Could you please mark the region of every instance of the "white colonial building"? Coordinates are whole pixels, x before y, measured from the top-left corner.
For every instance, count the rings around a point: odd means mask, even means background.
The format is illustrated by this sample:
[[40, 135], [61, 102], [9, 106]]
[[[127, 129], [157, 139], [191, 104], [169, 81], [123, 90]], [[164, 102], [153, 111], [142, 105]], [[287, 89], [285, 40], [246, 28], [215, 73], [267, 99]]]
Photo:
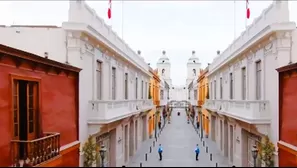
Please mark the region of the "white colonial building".
[[197, 83], [198, 77], [197, 77], [193, 79], [188, 86], [188, 98], [187, 100], [192, 104], [190, 105], [197, 106], [198, 104], [198, 81]]
[[201, 64], [198, 57], [195, 55], [195, 51], [192, 51], [192, 55], [191, 56], [188, 60], [187, 65], [187, 73], [186, 86], [190, 86], [188, 85], [195, 79], [197, 80], [198, 77], [200, 72], [201, 66]]
[[[43, 55], [49, 59], [55, 60], [63, 63], [67, 63], [82, 69], [80, 73], [79, 80], [79, 139], [82, 145], [91, 134], [99, 145], [104, 144], [107, 149], [105, 164], [112, 167], [125, 165], [140, 146], [142, 141], [148, 139], [148, 132], [146, 112], [154, 107], [152, 100], [148, 100], [148, 86], [150, 78], [149, 67], [142, 57], [137, 54], [97, 15], [95, 11], [88, 6], [85, 1], [70, 1], [69, 16], [68, 22], [64, 22], [62, 27], [46, 26], [32, 26], [0, 27], [0, 43], [13, 47], [34, 53], [38, 55]], [[59, 85], [54, 80], [53, 85]], [[83, 157], [81, 157], [81, 166], [83, 162]]]
[[188, 100], [191, 104], [192, 105], [197, 106], [198, 104], [198, 100], [197, 102], [198, 96], [198, 83], [197, 81], [200, 74], [201, 66], [201, 64], [198, 57], [195, 55], [195, 51], [192, 51], [192, 56], [188, 59], [187, 68], [187, 73], [186, 86], [188, 93], [187, 92], [188, 98], [185, 100]]
[[[270, 139], [275, 145], [279, 138], [279, 126], [278, 75], [276, 68], [297, 62], [297, 45], [296, 27], [295, 23], [289, 22], [288, 1], [275, 1], [269, 7], [262, 12], [261, 16], [255, 19], [253, 23], [222, 53], [217, 56], [209, 67], [208, 77], [210, 89], [210, 99], [204, 104], [204, 108], [209, 111], [210, 125], [210, 138], [216, 142], [222, 153], [229, 158], [229, 162], [239, 167], [244, 166], [253, 166], [253, 160], [251, 152], [253, 145], [259, 145], [259, 142], [264, 135], [268, 135]], [[275, 157], [276, 162], [277, 167], [277, 157]]]
[[166, 106], [169, 100], [169, 91], [170, 87], [168, 83], [162, 78], [161, 77], [160, 88], [160, 106]]
[[170, 61], [167, 55], [166, 56], [166, 51], [162, 51], [162, 55], [157, 62], [157, 69], [158, 73], [163, 80], [171, 87], [172, 86], [171, 71], [171, 66]]

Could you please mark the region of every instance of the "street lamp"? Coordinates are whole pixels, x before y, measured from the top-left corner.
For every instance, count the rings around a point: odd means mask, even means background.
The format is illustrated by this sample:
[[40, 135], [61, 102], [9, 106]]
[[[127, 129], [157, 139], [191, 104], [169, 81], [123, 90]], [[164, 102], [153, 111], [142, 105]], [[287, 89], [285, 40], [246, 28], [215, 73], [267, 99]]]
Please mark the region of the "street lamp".
[[201, 133], [201, 137], [200, 135], [201, 139], [202, 142], [203, 137], [203, 117], [202, 112], [201, 110], [200, 114], [201, 112], [200, 117], [201, 115], [200, 120], [201, 124], [200, 122]]
[[252, 152], [252, 156], [254, 160], [254, 167], [258, 167], [256, 165], [256, 161], [258, 154], [258, 150], [256, 145], [253, 145], [251, 152]]
[[104, 162], [105, 154], [107, 150], [105, 146], [106, 145], [101, 145], [101, 147], [99, 151], [100, 152], [101, 160], [101, 167], [104, 167]]
[[[158, 119], [158, 115], [155, 115], [155, 139], [157, 139], [157, 127], [158, 129], [157, 125]], [[161, 114], [160, 113], [159, 109], [160, 111], [160, 106], [158, 106], [156, 107], [157, 113], [157, 114]]]

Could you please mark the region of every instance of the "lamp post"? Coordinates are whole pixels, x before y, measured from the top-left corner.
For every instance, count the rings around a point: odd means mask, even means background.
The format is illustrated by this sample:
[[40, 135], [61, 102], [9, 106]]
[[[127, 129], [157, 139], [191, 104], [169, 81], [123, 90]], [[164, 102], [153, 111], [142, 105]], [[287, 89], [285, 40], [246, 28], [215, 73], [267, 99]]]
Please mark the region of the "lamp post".
[[157, 139], [157, 128], [158, 128], [157, 126], [158, 122], [157, 124], [158, 120], [158, 115], [157, 114], [161, 114], [160, 113], [159, 109], [160, 111], [160, 106], [158, 106], [156, 107], [157, 113], [156, 112], [155, 119], [155, 139]]
[[203, 137], [203, 121], [202, 110], [200, 113], [201, 118], [200, 116], [200, 123], [201, 121], [200, 125], [201, 131], [201, 137], [200, 135], [201, 139], [202, 142]]
[[252, 150], [251, 150], [254, 163], [254, 167], [257, 167], [256, 162], [256, 161], [258, 154], [258, 150], [256, 145], [253, 145]]
[[101, 160], [101, 167], [104, 167], [104, 162], [105, 154], [107, 150], [105, 146], [106, 145], [101, 145], [101, 147], [99, 151], [100, 152]]

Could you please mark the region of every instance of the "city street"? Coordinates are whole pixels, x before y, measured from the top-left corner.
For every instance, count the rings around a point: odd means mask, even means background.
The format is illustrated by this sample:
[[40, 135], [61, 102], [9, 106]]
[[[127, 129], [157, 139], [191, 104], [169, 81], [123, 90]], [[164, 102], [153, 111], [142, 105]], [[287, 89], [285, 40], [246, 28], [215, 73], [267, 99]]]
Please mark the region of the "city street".
[[[215, 167], [217, 162], [219, 167], [228, 167], [227, 158], [222, 157], [218, 152], [216, 147], [213, 143], [209, 143], [213, 145], [209, 147], [207, 141], [204, 148], [201, 141], [192, 124], [187, 124], [186, 115], [185, 111], [180, 109], [175, 109], [172, 113], [171, 123], [166, 125], [163, 131], [162, 131], [159, 139], [155, 146], [152, 150], [152, 153], [149, 152], [149, 147], [153, 145], [153, 140], [148, 141], [143, 144], [143, 148], [134, 156], [128, 165], [128, 167], [140, 167], [141, 162], [143, 167], [207, 167]], [[162, 144], [164, 152], [163, 153], [163, 160], [159, 161], [157, 150], [160, 143]], [[199, 144], [200, 148], [200, 152], [199, 161], [195, 161], [195, 154], [194, 150], [197, 143]], [[210, 161], [210, 153], [212, 153], [214, 158]], [[178, 110], [181, 112], [181, 116], [177, 116], [177, 112]], [[208, 153], [206, 153], [206, 146], [209, 148]], [[145, 152], [148, 156], [145, 162]]]

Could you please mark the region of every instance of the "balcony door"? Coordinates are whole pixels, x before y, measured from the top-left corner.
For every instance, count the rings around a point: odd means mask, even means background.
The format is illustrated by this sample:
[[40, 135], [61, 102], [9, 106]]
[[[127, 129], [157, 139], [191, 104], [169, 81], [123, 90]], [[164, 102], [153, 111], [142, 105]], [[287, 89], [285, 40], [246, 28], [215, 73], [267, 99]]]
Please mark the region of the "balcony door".
[[13, 125], [14, 131], [13, 129], [14, 139], [17, 140], [22, 140], [24, 141], [31, 140], [35, 139], [38, 135], [37, 134], [36, 128], [37, 128], [36, 124], [37, 124], [36, 118], [38, 99], [38, 82], [35, 82], [23, 80], [15, 80], [14, 78], [13, 83]]

